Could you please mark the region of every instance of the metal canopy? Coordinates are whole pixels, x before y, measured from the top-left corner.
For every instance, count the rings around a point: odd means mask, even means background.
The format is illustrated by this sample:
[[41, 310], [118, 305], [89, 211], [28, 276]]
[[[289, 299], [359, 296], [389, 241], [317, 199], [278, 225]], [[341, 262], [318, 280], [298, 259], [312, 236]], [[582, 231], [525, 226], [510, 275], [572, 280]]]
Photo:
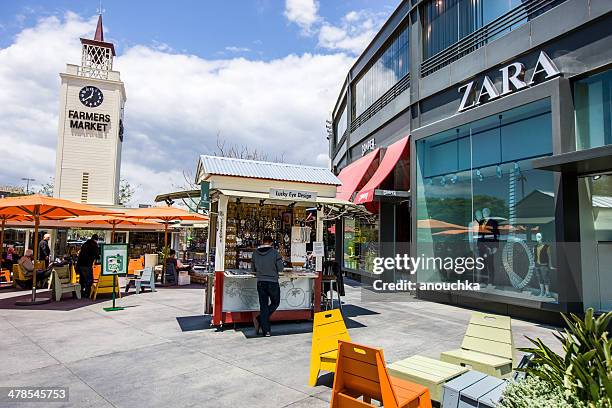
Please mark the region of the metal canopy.
[[341, 185], [341, 181], [328, 169], [320, 167], [307, 166], [283, 163], [278, 163], [239, 159], [214, 156], [202, 155], [200, 158], [196, 174], [196, 183], [202, 181], [213, 175], [242, 177], [269, 180], [276, 180], [328, 185]]
[[612, 145], [605, 146], [565, 153], [532, 160], [533, 169], [537, 169], [553, 171], [579, 176], [612, 172]]

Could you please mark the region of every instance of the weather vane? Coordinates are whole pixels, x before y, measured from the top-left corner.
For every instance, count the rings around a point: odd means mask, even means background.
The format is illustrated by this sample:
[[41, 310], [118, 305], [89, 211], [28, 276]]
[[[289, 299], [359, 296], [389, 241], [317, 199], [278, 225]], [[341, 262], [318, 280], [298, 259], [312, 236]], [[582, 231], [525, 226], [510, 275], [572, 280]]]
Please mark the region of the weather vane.
[[102, 0], [100, 0], [99, 3], [99, 7], [97, 11], [99, 15], [102, 15], [105, 11], [102, 7]]

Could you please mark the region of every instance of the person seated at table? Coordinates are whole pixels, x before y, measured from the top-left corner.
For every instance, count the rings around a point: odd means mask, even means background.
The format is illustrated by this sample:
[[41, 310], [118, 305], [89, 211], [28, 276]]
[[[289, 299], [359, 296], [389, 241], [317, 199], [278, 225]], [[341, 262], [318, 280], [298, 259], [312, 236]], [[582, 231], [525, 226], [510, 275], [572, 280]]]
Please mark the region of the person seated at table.
[[12, 258], [9, 258], [8, 254], [5, 252], [2, 253], [1, 268], [4, 269], [12, 270], [12, 267], [13, 263]]
[[169, 252], [167, 263], [169, 263], [173, 264], [174, 268], [177, 272], [184, 271], [191, 271], [193, 266], [189, 265], [184, 265], [180, 260], [176, 258], [176, 252], [174, 249], [170, 249]]
[[[32, 276], [35, 267], [34, 262], [33, 249], [27, 249], [24, 254], [19, 260], [18, 263], [24, 275], [28, 280], [32, 280]], [[49, 269], [45, 270], [37, 271], [37, 285], [42, 286], [42, 282], [46, 280], [50, 275], [51, 271], [52, 270]]]

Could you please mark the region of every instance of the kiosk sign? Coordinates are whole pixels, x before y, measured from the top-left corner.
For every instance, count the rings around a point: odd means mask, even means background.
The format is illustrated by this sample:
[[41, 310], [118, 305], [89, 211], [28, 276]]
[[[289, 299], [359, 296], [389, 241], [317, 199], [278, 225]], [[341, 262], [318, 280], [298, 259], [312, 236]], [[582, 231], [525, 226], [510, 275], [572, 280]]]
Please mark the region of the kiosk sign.
[[296, 190], [281, 189], [271, 188], [270, 190], [269, 197], [272, 199], [295, 200], [296, 201], [316, 201], [317, 193], [308, 191]]
[[127, 244], [101, 244], [102, 272], [103, 275], [123, 275], [127, 274], [128, 254]]

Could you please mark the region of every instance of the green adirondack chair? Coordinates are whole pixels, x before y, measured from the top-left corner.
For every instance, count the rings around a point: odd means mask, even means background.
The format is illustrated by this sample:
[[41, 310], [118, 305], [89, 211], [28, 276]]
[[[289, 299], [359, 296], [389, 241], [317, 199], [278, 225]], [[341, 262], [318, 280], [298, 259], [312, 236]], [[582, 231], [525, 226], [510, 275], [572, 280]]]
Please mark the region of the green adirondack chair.
[[514, 351], [510, 317], [478, 312], [474, 312], [470, 320], [467, 331], [460, 349], [453, 350], [441, 353], [440, 360], [446, 362], [463, 366], [467, 366], [473, 369], [498, 378], [508, 378], [512, 374], [513, 362], [513, 351]]

